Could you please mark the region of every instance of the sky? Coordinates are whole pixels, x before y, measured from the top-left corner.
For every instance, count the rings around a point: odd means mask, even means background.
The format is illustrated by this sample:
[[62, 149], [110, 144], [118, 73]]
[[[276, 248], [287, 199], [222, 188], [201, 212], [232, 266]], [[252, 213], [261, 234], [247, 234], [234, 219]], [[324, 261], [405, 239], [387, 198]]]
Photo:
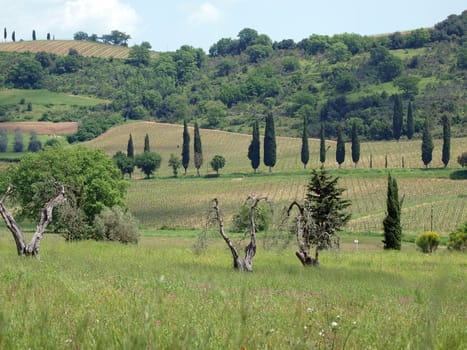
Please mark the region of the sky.
[[0, 7], [0, 28], [6, 28], [8, 35], [7, 40], [11, 41], [11, 31], [16, 31], [16, 40], [32, 40], [32, 30], [36, 31], [38, 40], [45, 39], [48, 32], [56, 39], [72, 39], [74, 34], [79, 31], [98, 35], [107, 34], [116, 29], [131, 35], [130, 46], [146, 41], [152, 45], [152, 49], [158, 51], [175, 51], [183, 45], [189, 45], [206, 51], [221, 38], [237, 38], [238, 33], [245, 28], [255, 29], [259, 34], [266, 34], [274, 41], [291, 38], [297, 42], [314, 34], [329, 35], [347, 33], [355, 33], [363, 35], [383, 34], [432, 26], [453, 14], [460, 15], [467, 7], [466, 0], [394, 0], [388, 1], [366, 0], [168, 0], [5, 0]]

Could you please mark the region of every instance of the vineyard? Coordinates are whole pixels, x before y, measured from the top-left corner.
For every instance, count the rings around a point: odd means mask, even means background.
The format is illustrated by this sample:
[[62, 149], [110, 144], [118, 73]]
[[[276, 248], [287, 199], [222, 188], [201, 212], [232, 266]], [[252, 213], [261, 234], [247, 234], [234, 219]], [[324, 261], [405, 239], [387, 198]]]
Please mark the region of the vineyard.
[[[153, 180], [140, 180], [141, 174], [135, 173], [137, 180], [131, 180], [128, 195], [128, 205], [144, 227], [159, 227], [200, 228], [204, 225], [210, 199], [217, 197], [221, 202], [225, 217], [229, 220], [249, 194], [267, 195], [274, 206], [274, 210], [279, 216], [283, 207], [295, 199], [303, 199], [310, 171], [304, 170], [300, 160], [300, 139], [281, 137], [277, 138], [277, 164], [272, 174], [268, 174], [265, 165], [261, 166], [257, 175], [253, 175], [246, 153], [252, 136], [211, 130], [201, 130], [204, 158], [203, 175], [215, 173], [207, 165], [215, 154], [222, 154], [226, 159], [226, 165], [218, 178], [196, 178], [194, 166], [189, 167], [187, 177], [171, 178], [171, 169], [166, 165], [171, 153], [180, 154], [182, 127], [177, 125], [142, 122], [113, 128], [87, 145], [103, 149], [110, 155], [120, 150], [125, 152], [129, 134], [133, 137], [136, 153], [142, 152], [144, 136], [148, 132], [152, 151], [160, 153], [163, 159], [161, 167]], [[441, 169], [441, 141], [436, 139], [432, 170], [423, 170], [420, 158], [420, 140], [413, 141], [361, 143], [362, 160], [356, 170], [350, 160], [350, 145], [348, 145], [346, 161], [341, 169], [337, 169], [335, 158], [335, 143], [330, 141], [325, 166], [341, 178], [340, 185], [348, 190], [344, 193], [352, 202], [352, 219], [346, 229], [352, 232], [380, 232], [385, 210], [387, 171], [391, 171], [398, 179], [400, 195], [404, 197], [402, 224], [406, 232], [417, 233], [431, 229], [431, 215], [433, 207], [433, 229], [446, 234], [467, 219], [467, 188], [465, 180], [450, 179], [450, 170]], [[319, 167], [319, 140], [310, 140], [311, 160], [309, 167]], [[454, 155], [460, 154], [466, 139], [452, 139], [451, 166], [458, 168]], [[369, 169], [369, 155], [372, 155], [373, 169]], [[406, 168], [402, 170], [402, 154]], [[387, 157], [388, 169], [384, 168]]]
[[90, 57], [112, 58], [127, 59], [130, 49], [126, 47], [93, 42], [66, 40], [54, 40], [44, 41], [38, 40], [36, 41], [25, 41], [4, 43], [0, 43], [0, 51], [21, 52], [38, 52], [43, 51], [60, 55], [67, 55], [70, 49], [76, 49], [80, 55]]

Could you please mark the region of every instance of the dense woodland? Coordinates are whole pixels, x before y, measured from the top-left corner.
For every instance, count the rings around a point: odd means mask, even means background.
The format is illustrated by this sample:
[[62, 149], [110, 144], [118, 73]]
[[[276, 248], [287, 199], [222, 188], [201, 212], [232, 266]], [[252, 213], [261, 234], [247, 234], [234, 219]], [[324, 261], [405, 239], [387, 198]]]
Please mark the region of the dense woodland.
[[[401, 99], [404, 121], [410, 107], [413, 114], [415, 136], [420, 136], [426, 118], [431, 123], [434, 137], [442, 137], [442, 116], [450, 117], [453, 137], [466, 135], [467, 126], [465, 90], [467, 92], [467, 10], [459, 15], [452, 15], [429, 29], [417, 29], [409, 32], [369, 37], [347, 33], [331, 36], [313, 35], [298, 42], [287, 39], [277, 42], [251, 28], [242, 29], [236, 38], [222, 38], [211, 46], [208, 52], [188, 46], [181, 46], [177, 51], [154, 54], [148, 42], [133, 46], [127, 59], [85, 57], [72, 48], [66, 57], [47, 52], [27, 53], [0, 52], [0, 88], [40, 89], [101, 98], [107, 102], [93, 107], [68, 107], [58, 113], [44, 113], [39, 120], [48, 121], [81, 121], [80, 131], [68, 141], [81, 141], [89, 139], [126, 119], [139, 120], [153, 120], [177, 123], [198, 121], [200, 127], [250, 133], [254, 121], [258, 120], [262, 126], [268, 113], [274, 116], [277, 134], [300, 137], [305, 119], [310, 137], [319, 137], [322, 124], [327, 138], [335, 138], [339, 126], [350, 141], [352, 125], [356, 123], [358, 134], [365, 140], [380, 140], [399, 138], [393, 131], [393, 114]], [[1, 105], [0, 121], [15, 120], [16, 105]], [[87, 40], [95, 37], [79, 31], [74, 39]], [[408, 133], [405, 120], [401, 135]]]

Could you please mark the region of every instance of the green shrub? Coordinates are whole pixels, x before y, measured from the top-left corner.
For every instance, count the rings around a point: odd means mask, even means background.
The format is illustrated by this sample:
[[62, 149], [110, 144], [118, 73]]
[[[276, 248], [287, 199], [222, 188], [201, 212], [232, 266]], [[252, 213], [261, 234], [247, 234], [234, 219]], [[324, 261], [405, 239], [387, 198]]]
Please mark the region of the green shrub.
[[448, 249], [452, 250], [467, 251], [467, 223], [466, 221], [463, 225], [449, 235]]
[[[237, 232], [244, 232], [250, 230], [250, 207], [246, 205], [242, 205], [238, 213], [235, 214], [232, 219], [232, 231]], [[257, 231], [267, 231], [271, 222], [272, 218], [272, 213], [270, 207], [266, 204], [259, 204], [255, 209], [255, 222]]]
[[431, 253], [436, 250], [438, 246], [440, 241], [440, 237], [438, 233], [432, 231], [428, 231], [428, 232], [423, 233], [418, 236], [415, 242], [418, 247], [425, 253]]
[[95, 236], [95, 240], [103, 240], [118, 241], [122, 243], [138, 243], [139, 233], [136, 220], [131, 214], [131, 213], [119, 207], [107, 208], [103, 209], [101, 213], [97, 215], [94, 222]]

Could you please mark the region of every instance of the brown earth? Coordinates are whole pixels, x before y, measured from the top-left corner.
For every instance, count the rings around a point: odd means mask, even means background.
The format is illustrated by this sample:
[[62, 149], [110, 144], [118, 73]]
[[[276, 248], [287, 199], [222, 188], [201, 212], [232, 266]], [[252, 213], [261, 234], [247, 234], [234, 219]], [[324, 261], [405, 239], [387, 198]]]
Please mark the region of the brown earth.
[[6, 129], [9, 131], [13, 131], [19, 128], [24, 132], [29, 132], [34, 131], [38, 134], [53, 135], [58, 135], [76, 133], [78, 128], [78, 122], [0, 122], [0, 129]]

